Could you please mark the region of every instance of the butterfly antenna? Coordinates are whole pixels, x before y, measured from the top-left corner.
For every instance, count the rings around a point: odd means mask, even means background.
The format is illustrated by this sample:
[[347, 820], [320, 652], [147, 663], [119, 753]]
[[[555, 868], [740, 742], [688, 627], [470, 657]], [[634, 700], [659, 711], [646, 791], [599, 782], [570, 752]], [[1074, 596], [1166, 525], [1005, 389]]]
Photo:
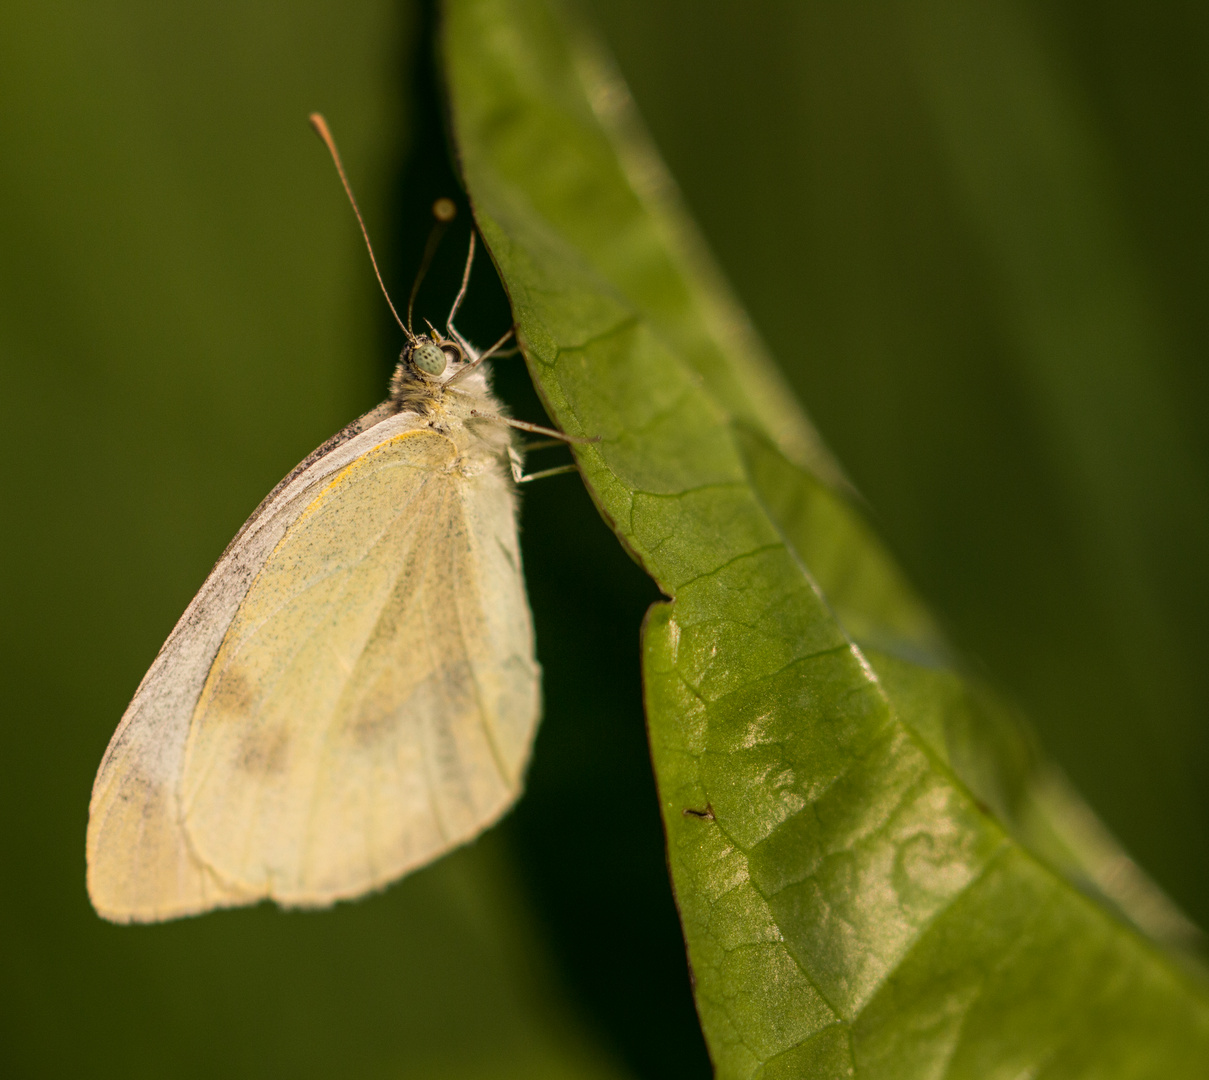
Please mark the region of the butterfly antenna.
[[455, 298], [447, 320], [447, 327], [452, 337], [453, 331], [453, 322], [467, 292], [475, 253], [475, 233], [472, 227], [470, 236], [469, 249], [460, 288]]
[[378, 266], [364, 221], [349, 182], [333, 137], [322, 114], [316, 112], [309, 115], [309, 122], [326, 146], [332, 158], [342, 183], [360, 226], [374, 271], [383, 294], [394, 318], [409, 339], [414, 341], [414, 336], [410, 329], [410, 306], [408, 325], [403, 323], [388, 293]]
[[410, 293], [407, 311], [407, 331], [411, 334], [414, 304], [420, 287], [447, 227], [457, 214], [456, 204], [450, 198], [442, 197], [433, 202], [432, 211], [435, 220], [428, 237], [422, 259]]

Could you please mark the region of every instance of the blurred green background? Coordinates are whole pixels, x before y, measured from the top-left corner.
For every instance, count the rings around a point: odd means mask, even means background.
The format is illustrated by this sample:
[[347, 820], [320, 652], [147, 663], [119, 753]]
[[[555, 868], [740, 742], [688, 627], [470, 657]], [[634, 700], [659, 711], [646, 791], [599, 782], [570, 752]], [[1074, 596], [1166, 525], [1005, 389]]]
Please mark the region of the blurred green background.
[[[666, 877], [640, 706], [637, 625], [655, 591], [610, 538], [573, 476], [526, 490], [522, 535], [548, 699], [527, 795], [514, 815], [478, 844], [372, 899], [316, 915], [252, 909], [150, 928], [111, 928], [92, 915], [83, 887], [83, 838], [91, 780], [111, 731], [151, 659], [226, 542], [279, 476], [333, 431], [381, 398], [397, 347], [336, 179], [304, 116], [319, 107], [333, 124], [396, 297], [406, 297], [432, 198], [452, 185], [426, 48], [432, 5], [379, 2], [85, 4], [78, 1], [0, 9], [0, 421], [5, 457], [0, 845], [0, 1070], [6, 1076], [708, 1076]], [[1044, 743], [1128, 847], [1196, 920], [1209, 922], [1206, 694], [1209, 633], [1209, 262], [1209, 10], [1192, 2], [1124, 3], [598, 0], [588, 5], [720, 262], [883, 531], [962, 649], [1029, 712]], [[477, 341], [492, 341], [509, 320], [500, 289], [482, 261], [462, 327]], [[422, 292], [419, 311], [443, 317], [466, 241], [464, 215]], [[499, 364], [498, 386], [520, 415], [540, 417], [520, 364]]]

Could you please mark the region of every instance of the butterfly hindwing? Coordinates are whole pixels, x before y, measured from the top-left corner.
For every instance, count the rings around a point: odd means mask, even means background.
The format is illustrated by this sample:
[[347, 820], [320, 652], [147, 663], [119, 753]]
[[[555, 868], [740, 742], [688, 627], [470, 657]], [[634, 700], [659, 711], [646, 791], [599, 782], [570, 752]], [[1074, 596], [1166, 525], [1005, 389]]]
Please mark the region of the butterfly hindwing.
[[275, 548], [234, 618], [215, 659], [195, 711], [182, 774], [183, 819], [190, 843], [203, 863], [236, 888], [291, 904], [321, 904], [383, 884], [483, 830], [516, 799], [538, 714], [538, 677], [516, 543], [513, 494], [498, 470], [464, 471], [452, 441], [427, 429], [398, 434], [348, 465], [310, 505]]

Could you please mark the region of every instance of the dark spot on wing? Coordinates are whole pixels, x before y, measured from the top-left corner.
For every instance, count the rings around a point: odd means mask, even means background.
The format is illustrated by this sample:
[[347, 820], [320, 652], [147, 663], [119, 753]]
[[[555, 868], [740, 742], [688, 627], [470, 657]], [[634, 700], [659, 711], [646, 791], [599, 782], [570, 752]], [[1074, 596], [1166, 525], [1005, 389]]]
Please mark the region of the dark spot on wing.
[[252, 715], [257, 704], [253, 686], [243, 671], [238, 668], [228, 668], [219, 675], [212, 691], [207, 711], [207, 718], [215, 720], [243, 719]]
[[372, 694], [362, 701], [356, 713], [347, 720], [346, 733], [356, 745], [363, 748], [373, 747], [387, 739], [404, 719], [404, 706], [393, 706], [386, 694]]
[[268, 776], [281, 774], [287, 765], [290, 740], [289, 733], [283, 725], [270, 729], [251, 732], [242, 740], [239, 764], [242, 769], [250, 773]]

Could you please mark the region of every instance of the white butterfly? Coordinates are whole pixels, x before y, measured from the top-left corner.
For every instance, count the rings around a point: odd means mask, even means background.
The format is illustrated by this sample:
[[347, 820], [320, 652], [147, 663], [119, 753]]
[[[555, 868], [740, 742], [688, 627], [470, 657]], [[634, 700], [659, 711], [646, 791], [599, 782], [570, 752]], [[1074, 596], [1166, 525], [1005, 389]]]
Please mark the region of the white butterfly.
[[[514, 479], [523, 480], [508, 426], [544, 431], [503, 417], [480, 366], [506, 339], [479, 355], [452, 325], [468, 281], [475, 246], [472, 233], [470, 259], [444, 334], [409, 335], [385, 402], [326, 442], [282, 481], [245, 523], [185, 612], [146, 675], [108, 746], [94, 784], [87, 837], [88, 891], [96, 911], [113, 922], [153, 921], [271, 898], [286, 906], [320, 906], [380, 887], [476, 835], [498, 819], [519, 795], [540, 711], [540, 678], [518, 544]], [[345, 177], [321, 116], [314, 121]]]

